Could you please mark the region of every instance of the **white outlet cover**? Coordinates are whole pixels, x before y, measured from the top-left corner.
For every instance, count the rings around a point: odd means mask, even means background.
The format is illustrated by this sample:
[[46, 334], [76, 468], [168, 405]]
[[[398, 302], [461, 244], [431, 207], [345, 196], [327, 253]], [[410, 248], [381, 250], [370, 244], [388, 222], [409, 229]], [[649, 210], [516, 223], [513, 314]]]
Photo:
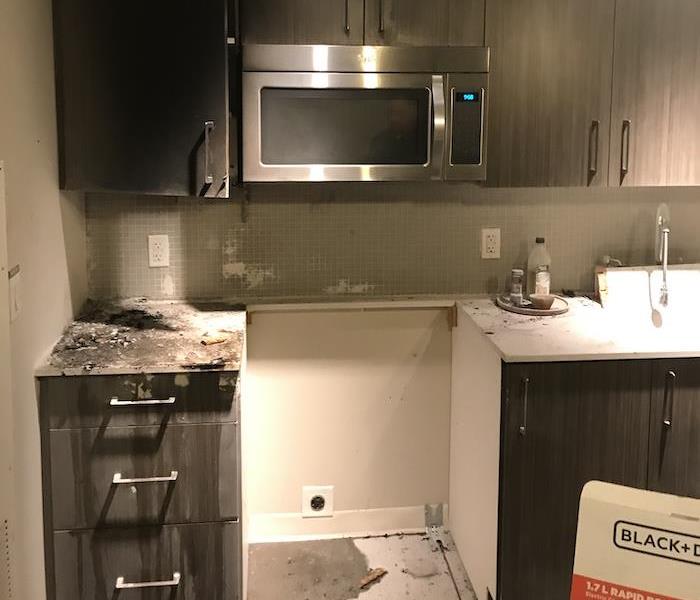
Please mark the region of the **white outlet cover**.
[[148, 238], [149, 262], [149, 267], [169, 267], [170, 265], [169, 235], [149, 235]]
[[482, 259], [501, 259], [501, 232], [500, 228], [484, 228], [482, 232], [481, 255]]
[[[332, 517], [334, 513], [334, 486], [304, 486], [302, 489], [302, 518], [324, 518]], [[325, 502], [325, 507], [321, 510], [314, 510], [311, 506], [311, 501], [315, 496], [320, 496], [324, 498]]]

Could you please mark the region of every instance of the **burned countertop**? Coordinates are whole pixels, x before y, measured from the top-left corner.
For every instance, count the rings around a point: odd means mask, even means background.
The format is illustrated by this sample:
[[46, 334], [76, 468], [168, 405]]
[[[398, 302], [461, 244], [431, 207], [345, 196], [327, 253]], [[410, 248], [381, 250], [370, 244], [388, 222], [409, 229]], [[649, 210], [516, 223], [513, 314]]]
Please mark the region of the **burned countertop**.
[[176, 303], [137, 299], [111, 302], [88, 301], [80, 316], [68, 326], [44, 365], [36, 371], [39, 377], [68, 375], [158, 373], [212, 370], [238, 371], [241, 365], [246, 324], [245, 307], [238, 305]]

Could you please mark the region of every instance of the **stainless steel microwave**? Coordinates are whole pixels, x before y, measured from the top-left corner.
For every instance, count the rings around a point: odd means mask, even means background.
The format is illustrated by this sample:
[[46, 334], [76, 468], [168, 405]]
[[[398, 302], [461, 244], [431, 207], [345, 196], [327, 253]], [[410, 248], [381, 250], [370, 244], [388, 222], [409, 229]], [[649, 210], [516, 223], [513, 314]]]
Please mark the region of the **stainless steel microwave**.
[[306, 46], [255, 45], [243, 47], [243, 180], [251, 182], [396, 181], [438, 180], [477, 181], [486, 179], [489, 49], [475, 47], [413, 48], [355, 46]]

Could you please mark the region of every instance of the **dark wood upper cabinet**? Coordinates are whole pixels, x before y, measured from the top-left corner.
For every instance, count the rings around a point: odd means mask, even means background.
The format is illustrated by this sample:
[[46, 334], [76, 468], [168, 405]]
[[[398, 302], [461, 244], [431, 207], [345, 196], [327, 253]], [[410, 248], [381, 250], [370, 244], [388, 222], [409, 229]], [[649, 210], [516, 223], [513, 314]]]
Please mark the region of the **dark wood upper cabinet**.
[[599, 480], [646, 489], [650, 400], [649, 387], [651, 365], [646, 361], [506, 365], [504, 369], [503, 447], [501, 481], [501, 526], [499, 544], [499, 598], [510, 600], [562, 599], [569, 597], [575, 549], [580, 494], [587, 481]]
[[241, 32], [243, 44], [306, 44], [432, 46], [482, 46], [484, 39], [484, 20], [485, 0], [435, 0], [431, 2], [418, 0], [241, 0]]
[[364, 0], [240, 0], [241, 33], [243, 44], [309, 44], [350, 45], [363, 43]]
[[657, 361], [654, 366], [650, 434], [649, 486], [653, 490], [682, 496], [700, 498], [700, 360], [671, 360]]
[[488, 0], [486, 15], [486, 43], [491, 49], [488, 185], [496, 187], [539, 186], [603, 186], [607, 184], [614, 18], [614, 3], [609, 0]]
[[615, 57], [613, 86], [610, 185], [630, 186], [700, 185], [700, 54], [700, 3], [696, 0], [617, 0], [617, 14], [615, 32]]
[[427, 2], [420, 0], [367, 0], [365, 4], [365, 43], [369, 45], [426, 46], [482, 46], [484, 42], [484, 22], [485, 0], [434, 0]]
[[227, 0], [202, 0], [195, 2], [156, 0], [145, 2], [134, 0], [54, 0], [54, 14], [62, 188], [89, 191], [110, 191], [192, 196], [226, 196], [228, 192], [228, 133]]

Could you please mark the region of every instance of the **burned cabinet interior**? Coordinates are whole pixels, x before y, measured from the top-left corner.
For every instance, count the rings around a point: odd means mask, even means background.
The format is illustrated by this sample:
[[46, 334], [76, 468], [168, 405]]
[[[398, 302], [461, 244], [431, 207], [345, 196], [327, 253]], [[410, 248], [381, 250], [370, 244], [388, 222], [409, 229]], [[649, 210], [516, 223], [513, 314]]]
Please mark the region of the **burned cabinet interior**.
[[204, 597], [220, 600], [241, 599], [241, 500], [238, 372], [195, 373], [43, 377], [40, 381], [40, 401], [47, 578], [48, 600], [74, 600], [78, 598], [110, 598], [123, 592], [134, 598], [151, 598], [169, 591], [174, 599], [195, 600]]
[[204, 0], [195, 3], [155, 0], [150, 2], [89, 0], [54, 0], [54, 18], [61, 187], [69, 190], [104, 191], [191, 196], [221, 197], [228, 195], [229, 149], [228, 133], [227, 0]]

